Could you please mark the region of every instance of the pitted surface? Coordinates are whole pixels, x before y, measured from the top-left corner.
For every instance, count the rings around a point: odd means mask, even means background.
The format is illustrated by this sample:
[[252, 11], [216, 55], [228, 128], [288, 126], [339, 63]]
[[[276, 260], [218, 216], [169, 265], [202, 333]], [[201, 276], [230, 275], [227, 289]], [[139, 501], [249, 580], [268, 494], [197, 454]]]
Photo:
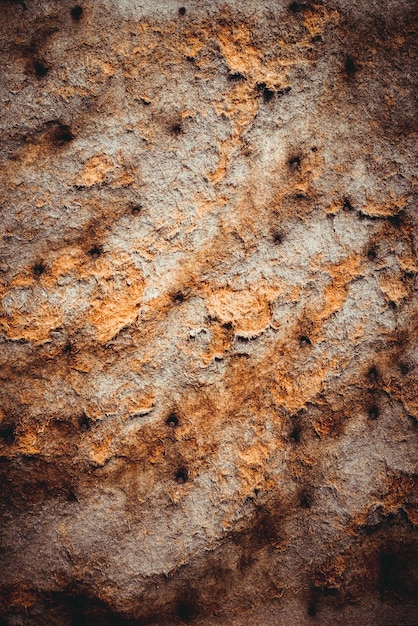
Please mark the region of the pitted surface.
[[416, 120], [416, 17], [412, 2], [187, 2], [88, 2], [84, 4], [1, 1], [1, 212], [1, 409], [0, 442], [2, 489], [1, 615], [11, 624], [290, 624], [415, 624], [417, 619], [416, 376]]

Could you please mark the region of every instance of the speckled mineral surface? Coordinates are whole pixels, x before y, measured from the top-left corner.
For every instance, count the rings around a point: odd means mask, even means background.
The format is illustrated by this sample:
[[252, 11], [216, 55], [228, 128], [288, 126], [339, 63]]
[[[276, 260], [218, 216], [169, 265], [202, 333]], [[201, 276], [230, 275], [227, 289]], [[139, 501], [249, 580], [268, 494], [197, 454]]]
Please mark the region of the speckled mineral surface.
[[131, 0], [85, 0], [80, 6], [65, 0], [0, 0], [0, 178], [1, 182], [0, 319], [0, 481], [1, 488], [0, 621], [10, 626], [105, 626], [109, 625], [284, 626], [332, 625], [409, 626], [418, 623], [417, 368], [417, 214], [413, 196], [416, 182], [416, 4], [411, 0], [241, 0]]

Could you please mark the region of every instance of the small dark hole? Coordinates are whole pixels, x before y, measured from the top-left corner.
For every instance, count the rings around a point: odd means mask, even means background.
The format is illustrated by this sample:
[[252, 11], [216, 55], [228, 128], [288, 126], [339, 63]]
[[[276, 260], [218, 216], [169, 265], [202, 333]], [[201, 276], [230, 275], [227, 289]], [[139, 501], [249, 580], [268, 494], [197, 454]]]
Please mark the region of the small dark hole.
[[5, 444], [10, 445], [14, 443], [15, 439], [15, 430], [13, 426], [9, 425], [10, 426], [3, 426], [0, 430], [0, 439], [2, 439], [3, 440]]
[[171, 131], [174, 136], [178, 136], [182, 134], [183, 130], [182, 124], [180, 123], [176, 123], [172, 125], [171, 130]]
[[352, 211], [353, 208], [351, 203], [349, 199], [347, 198], [345, 198], [343, 204], [343, 209], [346, 211]]
[[42, 263], [38, 263], [34, 265], [33, 269], [33, 273], [35, 277], [40, 277], [45, 271], [46, 270], [46, 266]]
[[56, 129], [54, 133], [53, 138], [54, 142], [58, 145], [64, 145], [72, 141], [74, 137], [69, 126], [60, 124]]
[[81, 17], [83, 12], [83, 8], [80, 6], [78, 5], [71, 8], [70, 13], [72, 18], [77, 21], [80, 20]]
[[389, 307], [393, 310], [397, 309], [397, 303], [391, 300], [388, 303]]
[[231, 322], [227, 322], [222, 325], [223, 328], [227, 330], [231, 330], [233, 326]]
[[317, 151], [318, 150], [316, 146], [313, 146], [311, 149], [312, 152], [316, 153]]
[[299, 169], [300, 167], [301, 161], [300, 157], [296, 156], [289, 159], [288, 163], [289, 167], [292, 171], [295, 171]]
[[296, 425], [290, 434], [289, 439], [290, 443], [295, 444], [300, 443], [301, 431], [301, 427], [298, 425]]
[[376, 248], [372, 247], [368, 249], [367, 254], [367, 258], [371, 261], [375, 260], [377, 256]]
[[69, 342], [67, 342], [63, 349], [63, 353], [66, 354], [71, 354], [73, 350], [73, 347], [71, 343]]
[[70, 491], [67, 495], [67, 501], [70, 502], [77, 502], [79, 501], [76, 495], [73, 491]]
[[42, 61], [36, 60], [34, 63], [34, 68], [35, 74], [38, 78], [42, 78], [43, 77], [48, 73], [49, 69]]
[[176, 472], [175, 479], [178, 484], [184, 484], [188, 479], [188, 472], [186, 468], [181, 468]]
[[371, 420], [375, 420], [378, 418], [379, 414], [379, 408], [375, 405], [373, 405], [369, 408], [368, 413], [369, 417]]
[[184, 302], [185, 298], [184, 294], [180, 291], [178, 291], [171, 296], [172, 301], [177, 304]]
[[323, 39], [321, 35], [317, 35], [313, 37], [312, 36], [311, 41], [313, 43], [318, 43], [323, 41]]
[[312, 344], [310, 340], [309, 337], [303, 335], [299, 337], [299, 342], [301, 347], [306, 347]]
[[80, 431], [84, 432], [91, 429], [91, 421], [84, 412], [80, 417], [79, 421], [79, 425]]
[[402, 375], [406, 375], [409, 373], [410, 369], [410, 368], [407, 363], [402, 363], [400, 366], [400, 371]]
[[267, 103], [271, 102], [274, 97], [275, 93], [274, 91], [267, 87], [263, 90], [263, 99], [265, 103]]
[[345, 60], [345, 64], [344, 68], [346, 73], [349, 77], [354, 75], [358, 69], [351, 55], [348, 55]]
[[281, 233], [275, 233], [273, 237], [274, 244], [278, 245], [282, 243], [283, 241], [283, 237]]
[[186, 13], [186, 8], [184, 7], [180, 7], [178, 10], [178, 12], [180, 16], [184, 16]]
[[268, 87], [267, 86], [265, 82], [261, 82], [256, 84], [257, 91], [263, 95], [263, 99], [266, 103], [270, 102], [273, 98], [275, 94], [275, 92]]
[[135, 205], [137, 206], [132, 207], [131, 211], [132, 215], [136, 216], [140, 214], [142, 207], [139, 205]]
[[378, 373], [377, 368], [373, 366], [373, 367], [370, 368], [367, 375], [370, 382], [374, 383], [377, 382], [378, 377]]
[[102, 250], [101, 246], [95, 245], [97, 246], [92, 247], [88, 252], [92, 259], [98, 259], [101, 255], [102, 254]]
[[315, 602], [310, 602], [308, 606], [308, 615], [311, 617], [315, 617], [317, 614], [317, 607]]
[[166, 420], [166, 425], [170, 428], [176, 428], [178, 425], [179, 424], [179, 420], [175, 413], [171, 413]]
[[289, 8], [290, 12], [294, 13], [298, 13], [304, 10], [305, 6], [305, 5], [298, 2], [292, 2], [289, 6]]
[[307, 490], [303, 490], [300, 495], [300, 506], [305, 509], [310, 509], [312, 505], [313, 501], [312, 494]]

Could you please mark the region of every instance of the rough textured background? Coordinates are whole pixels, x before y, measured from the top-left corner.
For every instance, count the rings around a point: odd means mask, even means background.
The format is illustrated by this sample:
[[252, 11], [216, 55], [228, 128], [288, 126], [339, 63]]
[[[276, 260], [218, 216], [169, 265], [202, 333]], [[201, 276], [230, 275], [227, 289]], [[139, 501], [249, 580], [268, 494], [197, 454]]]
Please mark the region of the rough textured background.
[[416, 17], [413, 0], [234, 1], [112, 0], [75, 4], [53, 0], [0, 1], [1, 92], [1, 423], [0, 428], [2, 537], [0, 577], [2, 625], [37, 625], [178, 624], [250, 626], [327, 624], [416, 625], [418, 579], [416, 433], [418, 415], [416, 326], [417, 216], [412, 194], [416, 180]]

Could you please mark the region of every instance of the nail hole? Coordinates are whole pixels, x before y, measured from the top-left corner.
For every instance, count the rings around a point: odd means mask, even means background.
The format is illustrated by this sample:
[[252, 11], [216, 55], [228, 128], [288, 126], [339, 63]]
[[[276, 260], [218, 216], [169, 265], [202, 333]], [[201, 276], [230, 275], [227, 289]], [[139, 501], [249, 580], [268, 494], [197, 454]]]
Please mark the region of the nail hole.
[[275, 93], [275, 92], [267, 87], [263, 90], [263, 99], [265, 103], [267, 103], [271, 102], [274, 97]]
[[299, 169], [301, 164], [301, 160], [300, 157], [296, 156], [289, 159], [288, 164], [291, 171], [295, 171]]
[[73, 347], [71, 343], [69, 342], [67, 342], [63, 349], [63, 353], [66, 354], [71, 354], [73, 349]]
[[42, 263], [38, 263], [34, 265], [33, 269], [33, 273], [35, 277], [40, 277], [45, 271], [46, 270], [46, 266]]
[[13, 426], [9, 425], [10, 426], [3, 426], [0, 430], [0, 439], [2, 439], [5, 444], [10, 445], [14, 443], [16, 437], [15, 436], [15, 430]]
[[137, 205], [133, 207], [132, 207], [131, 211], [132, 215], [136, 216], [140, 214], [142, 207], [141, 205]]
[[178, 122], [178, 123], [173, 124], [171, 128], [171, 131], [174, 136], [178, 136], [182, 134], [183, 133], [183, 129], [182, 124]]
[[291, 432], [289, 438], [290, 443], [295, 444], [300, 443], [301, 432], [302, 430], [300, 426], [296, 425]]
[[373, 366], [369, 370], [367, 376], [370, 382], [373, 383], [377, 382], [378, 377], [378, 373], [377, 368]]
[[70, 12], [71, 16], [74, 20], [79, 21], [81, 17], [83, 12], [83, 8], [81, 6], [77, 5], [72, 8], [71, 8]]
[[305, 509], [310, 509], [312, 505], [313, 501], [313, 499], [312, 495], [310, 491], [306, 489], [304, 489], [300, 494], [299, 500], [300, 504], [301, 507]]
[[72, 141], [74, 137], [69, 126], [67, 125], [60, 124], [54, 132], [53, 136], [53, 140], [58, 146], [64, 145]]
[[358, 68], [355, 63], [353, 58], [351, 55], [347, 55], [345, 61], [345, 63], [344, 68], [346, 73], [349, 77], [353, 76], [356, 72]]
[[166, 420], [166, 424], [169, 428], [173, 428], [173, 429], [177, 427], [179, 423], [179, 420], [175, 413], [171, 413]]
[[172, 301], [177, 304], [182, 304], [180, 303], [184, 302], [185, 298], [184, 294], [180, 291], [179, 291], [171, 295], [171, 297]]
[[97, 245], [93, 247], [88, 251], [88, 253], [92, 259], [97, 259], [101, 256], [102, 252], [102, 247]]
[[277, 232], [277, 233], [274, 234], [273, 238], [274, 244], [278, 245], [282, 243], [283, 242], [283, 238], [282, 234]]
[[188, 472], [186, 468], [180, 468], [176, 473], [175, 478], [177, 483], [180, 484], [184, 484], [188, 479]]
[[265, 82], [261, 82], [256, 84], [257, 92], [262, 93], [264, 102], [267, 103], [271, 102], [275, 94], [275, 92], [267, 86]]
[[397, 303], [391, 300], [388, 303], [389, 307], [393, 310], [397, 309]]
[[318, 150], [316, 146], [313, 146], [311, 149], [312, 152], [316, 153], [317, 151]]
[[184, 16], [186, 13], [186, 8], [184, 7], [180, 7], [178, 10], [178, 12], [180, 16]]
[[303, 335], [299, 337], [299, 342], [301, 347], [306, 347], [312, 344], [310, 340], [309, 337]]
[[409, 373], [410, 369], [410, 368], [407, 363], [402, 363], [400, 366], [400, 370], [401, 374], [406, 375]]
[[84, 432], [91, 429], [91, 421], [84, 412], [80, 417], [79, 422], [79, 427], [81, 432]]
[[374, 261], [376, 259], [377, 255], [376, 249], [373, 247], [372, 247], [368, 249], [367, 253], [367, 257], [370, 261]]
[[346, 211], [352, 211], [353, 208], [351, 203], [349, 199], [347, 198], [345, 198], [343, 204], [343, 209]]
[[379, 414], [379, 408], [375, 405], [373, 405], [369, 408], [368, 413], [369, 417], [371, 420], [375, 420], [378, 418]]
[[34, 67], [35, 75], [39, 78], [45, 77], [49, 70], [49, 69], [45, 64], [45, 63], [37, 59], [34, 63]]

